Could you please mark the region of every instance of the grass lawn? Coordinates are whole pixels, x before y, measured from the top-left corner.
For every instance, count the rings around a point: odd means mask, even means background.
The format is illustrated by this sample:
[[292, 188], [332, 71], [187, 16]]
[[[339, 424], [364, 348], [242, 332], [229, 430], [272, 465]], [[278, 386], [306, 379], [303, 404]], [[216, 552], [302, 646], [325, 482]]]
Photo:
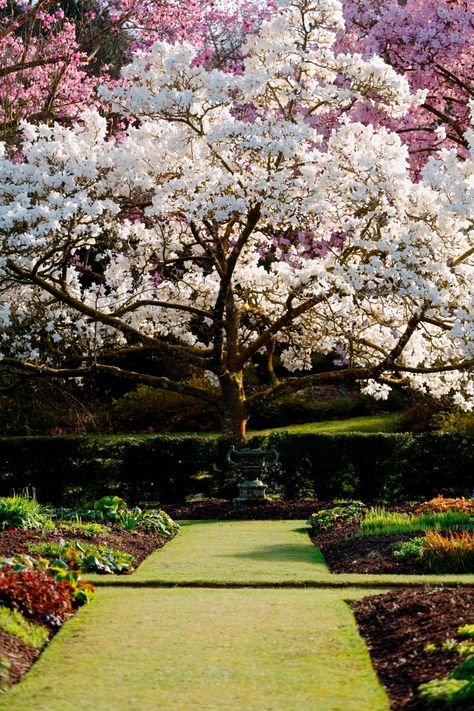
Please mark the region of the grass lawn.
[[[247, 435], [266, 435], [276, 432], [285, 432], [298, 434], [352, 432], [374, 433], [381, 432], [394, 432], [399, 413], [389, 413], [391, 414], [364, 416], [341, 420], [328, 420], [276, 428], [257, 430], [248, 429]], [[122, 434], [90, 435], [91, 438], [99, 440], [115, 440], [129, 437], [134, 438], [148, 438], [157, 436], [161, 433], [148, 433], [137, 434]], [[165, 433], [166, 437], [181, 437], [185, 436], [202, 438], [209, 437], [214, 438], [221, 435], [217, 432], [174, 432]]]
[[79, 708], [100, 711], [155, 711], [160, 708], [231, 711], [281, 711], [285, 709], [323, 709], [329, 711], [386, 711], [390, 706], [370, 664], [368, 652], [357, 632], [353, 616], [345, 600], [367, 594], [356, 591], [277, 590], [143, 589], [104, 588], [99, 590], [96, 600], [63, 628], [22, 683], [0, 697], [0, 711], [75, 711]]
[[[398, 418], [398, 412], [385, 415], [364, 416], [342, 420], [333, 420], [309, 423], [265, 430], [255, 431], [255, 434], [269, 434], [273, 432], [285, 432], [297, 434], [315, 434], [319, 433], [360, 432], [366, 433], [387, 432], [393, 432]], [[253, 434], [250, 429], [249, 434]]]

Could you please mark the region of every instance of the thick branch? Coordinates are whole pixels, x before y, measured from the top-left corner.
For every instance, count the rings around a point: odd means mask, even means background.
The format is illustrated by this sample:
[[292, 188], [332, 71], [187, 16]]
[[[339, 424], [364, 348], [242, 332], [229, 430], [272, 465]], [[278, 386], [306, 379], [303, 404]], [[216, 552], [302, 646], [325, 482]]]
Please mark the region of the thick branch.
[[255, 403], [265, 402], [300, 391], [319, 384], [326, 383], [337, 383], [352, 382], [359, 379], [365, 380], [373, 377], [377, 368], [373, 367], [371, 368], [350, 368], [314, 374], [306, 376], [289, 378], [282, 382], [276, 386], [271, 386], [264, 390], [256, 393], [246, 400], [251, 408]]
[[10, 270], [18, 276], [38, 286], [57, 299], [60, 303], [64, 303], [90, 318], [95, 322], [99, 322], [109, 326], [143, 343], [153, 346], [158, 350], [176, 355], [184, 361], [205, 369], [209, 363], [209, 354], [196, 348], [181, 346], [165, 342], [155, 337], [148, 336], [112, 315], [104, 313], [86, 305], [67, 292], [51, 284], [41, 277], [26, 270], [20, 268], [9, 261], [8, 266]]
[[160, 389], [190, 396], [205, 401], [215, 406], [219, 403], [217, 396], [207, 390], [184, 383], [175, 382], [165, 377], [160, 377], [128, 370], [115, 366], [100, 364], [75, 368], [56, 368], [51, 366], [39, 365], [10, 358], [4, 358], [0, 363], [0, 370], [5, 369], [26, 373], [32, 376], [46, 378], [77, 378], [99, 372], [138, 382], [149, 384]]
[[274, 336], [300, 316], [325, 299], [327, 294], [317, 296], [307, 300], [295, 308], [290, 308], [266, 330], [261, 334], [240, 354], [239, 361], [240, 368], [242, 368], [249, 359], [263, 347], [269, 343]]

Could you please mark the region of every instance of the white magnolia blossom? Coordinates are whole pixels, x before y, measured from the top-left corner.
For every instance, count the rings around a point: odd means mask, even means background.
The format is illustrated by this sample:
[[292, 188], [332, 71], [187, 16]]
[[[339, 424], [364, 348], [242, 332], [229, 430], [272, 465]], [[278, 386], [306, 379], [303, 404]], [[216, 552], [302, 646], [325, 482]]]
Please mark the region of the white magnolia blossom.
[[473, 398], [474, 320], [473, 281], [474, 155], [461, 162], [450, 150], [429, 161], [418, 183], [409, 177], [407, 149], [396, 134], [350, 121], [345, 112], [358, 102], [374, 104], [395, 117], [422, 101], [424, 94], [410, 95], [408, 84], [378, 57], [334, 53], [335, 31], [344, 24], [338, 0], [293, 0], [247, 42], [244, 73], [232, 75], [198, 66], [192, 46], [157, 43], [148, 52], [138, 52], [125, 70], [123, 87], [101, 93], [114, 109], [138, 117], [118, 139], [109, 137], [105, 118], [91, 110], [74, 127], [24, 125], [23, 162], [0, 156], [0, 351], [6, 359], [58, 366], [71, 354], [85, 364], [106, 362], [107, 353], [136, 345], [176, 352], [222, 385], [225, 374], [241, 372], [247, 360], [277, 342], [288, 370], [309, 370], [313, 352], [337, 353], [335, 369], [350, 369], [373, 397], [386, 397], [389, 385], [377, 381], [398, 380], [438, 396], [451, 393], [467, 409]]

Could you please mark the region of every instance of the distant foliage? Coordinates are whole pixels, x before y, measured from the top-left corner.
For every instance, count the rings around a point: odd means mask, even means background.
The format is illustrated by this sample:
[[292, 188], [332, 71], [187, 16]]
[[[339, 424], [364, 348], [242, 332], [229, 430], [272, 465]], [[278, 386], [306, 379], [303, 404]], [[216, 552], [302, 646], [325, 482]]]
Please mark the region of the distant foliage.
[[348, 505], [332, 507], [327, 509], [323, 509], [317, 512], [313, 513], [306, 523], [311, 527], [314, 533], [318, 533], [328, 530], [341, 521], [353, 520], [361, 516], [367, 507], [361, 502], [354, 502]]

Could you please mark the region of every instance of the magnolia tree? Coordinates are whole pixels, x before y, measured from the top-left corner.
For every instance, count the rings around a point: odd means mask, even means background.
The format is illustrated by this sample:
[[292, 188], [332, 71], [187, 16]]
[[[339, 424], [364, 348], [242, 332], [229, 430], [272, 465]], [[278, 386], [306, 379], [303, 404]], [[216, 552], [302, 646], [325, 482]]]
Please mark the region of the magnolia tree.
[[[396, 119], [426, 99], [424, 93], [410, 94], [408, 82], [379, 58], [335, 51], [335, 37], [344, 25], [338, 0], [295, 0], [279, 10], [243, 48], [244, 64], [239, 74], [204, 67], [192, 45], [160, 42], [135, 54], [118, 89], [102, 88], [102, 100], [133, 120], [120, 136], [112, 137], [100, 112], [89, 110], [74, 127], [23, 124], [22, 163], [4, 158], [0, 164], [0, 290], [1, 370], [49, 377], [80, 377], [92, 372], [110, 373], [202, 399], [217, 407], [226, 436], [242, 437], [251, 405], [322, 382], [359, 381], [363, 392], [384, 399], [395, 382], [440, 396], [449, 394], [464, 408], [472, 407], [474, 352], [473, 262], [474, 166], [471, 154], [463, 161], [447, 149], [429, 160], [420, 181], [411, 180], [407, 149], [395, 133], [351, 120], [354, 107], [373, 107]], [[124, 356], [141, 353], [173, 356], [206, 376], [210, 386], [201, 387], [126, 368]], [[246, 392], [245, 367], [259, 352], [271, 359], [276, 345], [286, 369], [299, 373], [250, 394]], [[333, 369], [323, 373], [301, 375], [311, 368], [312, 352], [338, 353]], [[474, 132], [467, 130], [465, 144], [474, 150]]]
[[239, 0], [223, 9], [210, 0], [192, 0], [182, 3], [170, 0], [80, 0], [74, 3], [61, 3], [56, 0], [0, 0], [0, 139], [10, 143], [16, 142], [18, 126], [22, 119], [38, 122], [60, 121], [66, 123], [77, 118], [81, 111], [96, 105], [96, 91], [99, 84], [115, 85], [117, 67], [127, 60], [130, 50], [148, 48], [157, 38], [173, 42], [185, 39], [197, 48], [199, 62], [236, 71], [240, 70], [242, 58], [240, 50], [244, 37], [255, 31], [272, 8], [272, 0], [266, 5]]
[[358, 0], [344, 0], [344, 14], [348, 29], [341, 37], [340, 46], [355, 48], [365, 54], [378, 54], [409, 80], [412, 89], [426, 88], [426, 98], [421, 106], [413, 107], [401, 120], [385, 119], [372, 109], [366, 118], [372, 122], [382, 123], [397, 130], [409, 146], [412, 164], [415, 169], [422, 167], [431, 153], [441, 146], [457, 148], [460, 155], [464, 156], [469, 144], [464, 134], [469, 124], [469, 100], [474, 99], [474, 7], [471, 0], [383, 0], [375, 3]]

